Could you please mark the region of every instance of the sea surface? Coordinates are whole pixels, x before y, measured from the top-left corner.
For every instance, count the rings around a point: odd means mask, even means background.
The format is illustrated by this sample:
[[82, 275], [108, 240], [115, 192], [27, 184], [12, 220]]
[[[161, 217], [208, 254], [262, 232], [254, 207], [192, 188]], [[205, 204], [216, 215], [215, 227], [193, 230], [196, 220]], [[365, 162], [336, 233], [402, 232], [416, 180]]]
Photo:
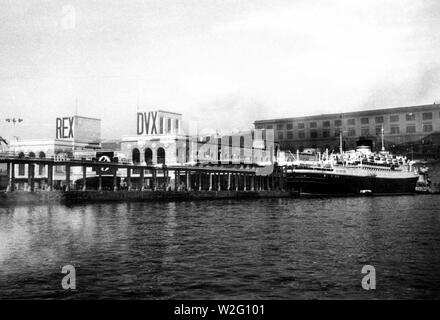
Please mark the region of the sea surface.
[[[416, 196], [234, 200], [156, 203], [91, 204], [71, 206], [55, 205], [0, 207], [0, 298], [116, 299], [373, 299], [440, 298], [440, 196], [420, 195]], [[366, 290], [361, 287], [363, 265], [374, 266], [376, 274], [376, 290]], [[63, 290], [62, 280], [66, 275], [61, 272], [64, 265], [72, 265], [75, 269], [76, 290]]]

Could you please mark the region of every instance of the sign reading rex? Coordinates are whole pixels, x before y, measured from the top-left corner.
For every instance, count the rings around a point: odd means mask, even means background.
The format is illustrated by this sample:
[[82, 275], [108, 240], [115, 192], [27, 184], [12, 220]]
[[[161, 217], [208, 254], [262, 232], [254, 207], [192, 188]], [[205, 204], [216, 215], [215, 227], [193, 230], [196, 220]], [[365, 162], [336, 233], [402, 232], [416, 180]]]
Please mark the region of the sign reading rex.
[[156, 111], [154, 112], [138, 112], [137, 115], [137, 134], [140, 135], [145, 134], [147, 135], [158, 134], [158, 116], [157, 118], [158, 112]]
[[61, 118], [56, 118], [56, 139], [73, 139], [74, 137], [74, 117], [65, 117]]

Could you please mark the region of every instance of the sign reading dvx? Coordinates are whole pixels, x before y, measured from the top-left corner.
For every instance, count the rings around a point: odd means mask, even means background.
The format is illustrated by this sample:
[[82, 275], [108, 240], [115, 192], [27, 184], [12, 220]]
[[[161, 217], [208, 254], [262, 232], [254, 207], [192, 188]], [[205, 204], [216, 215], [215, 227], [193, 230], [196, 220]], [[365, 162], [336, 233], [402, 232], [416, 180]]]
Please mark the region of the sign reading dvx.
[[56, 139], [69, 139], [74, 138], [74, 117], [65, 117], [61, 118], [56, 118]]
[[158, 120], [159, 120], [157, 116], [159, 112], [138, 112], [137, 115], [137, 134], [140, 135], [144, 134], [147, 135], [158, 134], [158, 128], [157, 130]]

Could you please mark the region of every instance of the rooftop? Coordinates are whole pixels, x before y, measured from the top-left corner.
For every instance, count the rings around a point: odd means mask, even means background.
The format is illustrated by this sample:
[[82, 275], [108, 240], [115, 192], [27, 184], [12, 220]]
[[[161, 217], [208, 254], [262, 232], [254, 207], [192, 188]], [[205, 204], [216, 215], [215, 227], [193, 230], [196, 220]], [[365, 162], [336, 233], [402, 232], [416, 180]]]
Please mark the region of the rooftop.
[[297, 117], [291, 117], [281, 118], [262, 120], [256, 120], [253, 124], [259, 124], [279, 122], [298, 121], [316, 120], [325, 119], [330, 119], [351, 117], [368, 116], [374, 116], [386, 114], [401, 113], [417, 112], [426, 111], [431, 111], [437, 107], [440, 112], [440, 104], [433, 103], [435, 104], [414, 106], [400, 107], [377, 109], [373, 109], [361, 111], [357, 111], [340, 113], [324, 114], [307, 116]]

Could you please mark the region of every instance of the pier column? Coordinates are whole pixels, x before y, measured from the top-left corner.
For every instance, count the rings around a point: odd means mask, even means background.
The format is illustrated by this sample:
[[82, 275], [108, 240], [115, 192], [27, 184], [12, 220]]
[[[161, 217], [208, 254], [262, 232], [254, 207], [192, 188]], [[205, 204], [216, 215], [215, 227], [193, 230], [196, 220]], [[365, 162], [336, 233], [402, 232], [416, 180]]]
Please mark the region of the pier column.
[[217, 178], [218, 176], [217, 186], [217, 190], [220, 191], [221, 189], [221, 173], [218, 173]]
[[15, 187], [15, 166], [14, 162], [9, 163], [11, 164], [8, 163], [8, 184], [7, 191], [9, 192], [13, 192]]
[[52, 164], [48, 164], [48, 190], [51, 191], [53, 190], [53, 166]]
[[69, 191], [70, 191], [70, 166], [71, 165], [67, 164], [65, 166], [66, 175], [65, 176], [65, 181], [66, 189], [64, 190]]
[[29, 163], [28, 166], [28, 185], [29, 191], [33, 192], [34, 179], [32, 170], [33, 168], [33, 164]]
[[232, 174], [228, 173], [227, 172], [228, 180], [227, 190], [230, 191], [231, 187], [231, 175]]
[[255, 175], [252, 175], [251, 178], [251, 191], [255, 191]]
[[113, 190], [116, 191], [118, 190], [117, 179], [117, 173], [118, 169], [116, 168], [114, 169], [113, 178]]
[[198, 187], [200, 188], [198, 188], [200, 192], [202, 189], [202, 174], [203, 173], [199, 172], [199, 178], [198, 176], [199, 180], [199, 186]]
[[175, 191], [178, 191], [178, 170], [174, 170], [175, 180], [174, 182], [175, 186]]
[[157, 190], [157, 171], [156, 169], [152, 169], [152, 189], [153, 191]]
[[236, 173], [234, 174], [235, 190], [238, 191], [239, 189], [239, 178], [238, 173]]
[[140, 170], [140, 176], [141, 190], [144, 190], [145, 189], [144, 180], [145, 174], [145, 170], [146, 169], [142, 168]]
[[283, 179], [284, 181], [283, 176], [283, 170], [280, 170], [280, 175], [279, 186], [280, 190], [284, 191], [282, 190], [284, 190], [284, 186]]
[[212, 174], [210, 171], [209, 176], [209, 191], [212, 191]]
[[243, 175], [243, 190], [246, 191], [247, 191], [247, 175], [245, 172]]
[[8, 184], [9, 184], [11, 173], [11, 163], [8, 162], [7, 165], [7, 169], [6, 167], [7, 171], [6, 169], [8, 180]]
[[83, 185], [82, 190], [85, 191], [87, 190], [86, 180], [87, 176], [86, 174], [87, 170], [87, 166], [83, 166], [82, 169], [83, 177], [82, 181], [83, 179]]
[[102, 175], [100, 170], [99, 169], [98, 180], [98, 191], [102, 191]]
[[127, 184], [128, 190], [132, 190], [131, 174], [131, 168], [127, 167]]
[[271, 180], [271, 190], [275, 190], [276, 188], [276, 183], [275, 185], [276, 177], [276, 173], [274, 173], [276, 172], [272, 173]]
[[191, 173], [190, 171], [186, 171], [186, 183], [187, 191], [191, 191], [192, 187], [191, 189]]

